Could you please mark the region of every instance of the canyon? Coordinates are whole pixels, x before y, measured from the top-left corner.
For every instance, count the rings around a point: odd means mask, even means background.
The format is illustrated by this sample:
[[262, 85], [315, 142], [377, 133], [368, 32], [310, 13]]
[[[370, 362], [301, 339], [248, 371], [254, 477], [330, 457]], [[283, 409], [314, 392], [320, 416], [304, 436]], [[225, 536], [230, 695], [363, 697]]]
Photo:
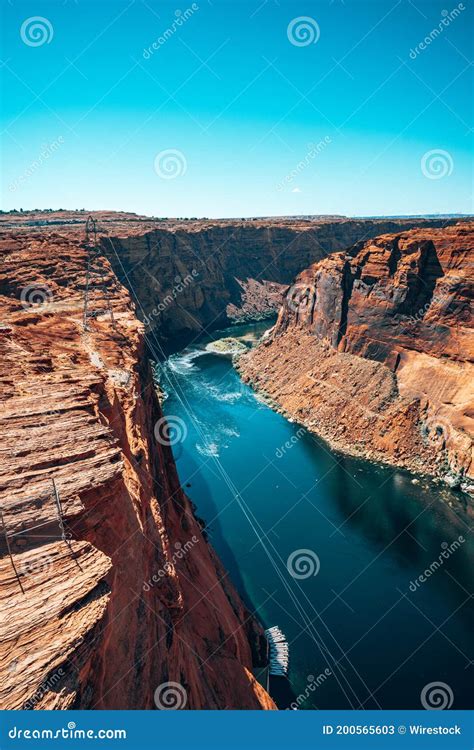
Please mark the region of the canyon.
[[124, 285], [134, 290], [138, 316], [145, 322], [147, 331], [154, 332], [165, 348], [174, 348], [207, 331], [236, 322], [257, 319], [275, 314], [279, 308], [286, 288], [297, 274], [312, 263], [362, 240], [416, 225], [443, 226], [446, 220], [372, 220], [332, 219], [300, 220], [278, 219], [272, 220], [257, 220], [242, 221], [210, 221], [162, 222], [140, 226], [131, 233], [128, 224], [125, 232], [119, 222], [109, 228], [109, 239], [102, 240], [105, 251], [117, 276]]
[[[97, 245], [92, 230], [86, 235], [87, 212], [0, 214], [0, 272], [2, 427], [0, 506], [2, 511], [0, 656], [1, 708], [160, 708], [154, 692], [164, 685], [181, 686], [181, 707], [275, 709], [275, 704], [253, 675], [266, 661], [262, 628], [245, 607], [206, 538], [205, 530], [179, 482], [150, 362], [163, 356], [166, 350], [227, 322], [269, 316], [285, 303], [272, 334], [258, 348], [240, 359], [243, 376], [275, 399], [288, 413], [344, 450], [357, 443], [358, 453], [446, 477], [466, 489], [472, 477], [471, 406], [468, 399], [472, 348], [466, 310], [471, 293], [467, 262], [472, 251], [473, 225], [439, 220], [195, 221], [161, 220], [114, 212], [97, 212]], [[89, 276], [89, 316], [84, 327], [84, 302], [91, 252], [99, 254]], [[297, 281], [297, 305], [284, 293], [304, 267]], [[448, 284], [449, 305], [436, 302], [441, 283]], [[403, 328], [393, 322], [392, 313], [403, 317]]]
[[361, 242], [310, 266], [296, 277], [286, 296], [275, 327], [262, 344], [239, 359], [239, 368], [245, 380], [264, 392], [277, 408], [329, 442], [332, 447], [351, 454], [403, 467], [444, 480], [448, 485], [474, 495], [474, 469], [473, 454], [474, 414], [472, 300], [474, 296], [474, 223], [463, 223], [443, 228], [418, 228]]
[[[137, 320], [128, 291], [117, 281], [106, 259], [102, 260], [101, 288], [91, 277], [89, 303], [92, 314], [84, 331], [83, 311], [88, 249], [79, 241], [45, 228], [5, 231], [0, 240], [1, 266], [0, 270], [2, 431], [0, 502], [2, 520], [0, 569], [1, 595], [0, 644], [0, 702], [2, 709], [133, 708], [274, 708], [273, 702], [251, 672], [264, 662], [265, 653], [261, 627], [246, 610], [208, 543], [202, 525], [180, 486], [170, 446], [161, 430], [162, 413], [145, 347], [143, 325]], [[105, 287], [113, 307], [114, 327], [109, 312], [99, 313]]]

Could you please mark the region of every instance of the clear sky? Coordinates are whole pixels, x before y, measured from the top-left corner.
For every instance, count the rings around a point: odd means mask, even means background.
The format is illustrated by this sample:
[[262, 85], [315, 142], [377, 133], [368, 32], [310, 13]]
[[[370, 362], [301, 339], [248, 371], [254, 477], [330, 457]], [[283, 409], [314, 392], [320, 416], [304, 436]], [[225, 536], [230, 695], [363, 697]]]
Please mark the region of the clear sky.
[[75, 208], [128, 210], [158, 216], [201, 216], [216, 217], [329, 213], [365, 215], [473, 212], [472, 160], [472, 0], [459, 4], [451, 0], [227, 0], [159, 0], [2, 0], [2, 208]]

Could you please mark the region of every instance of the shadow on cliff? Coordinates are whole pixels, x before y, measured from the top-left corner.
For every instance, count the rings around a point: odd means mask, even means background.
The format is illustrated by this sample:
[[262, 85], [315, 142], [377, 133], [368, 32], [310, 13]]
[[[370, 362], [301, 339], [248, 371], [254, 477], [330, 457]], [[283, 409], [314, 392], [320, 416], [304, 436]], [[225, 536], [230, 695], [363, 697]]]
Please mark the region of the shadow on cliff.
[[[199, 464], [188, 454], [187, 467], [188, 476], [193, 477], [191, 484], [187, 482], [186, 477], [181, 475], [179, 463], [180, 452], [178, 444], [178, 451], [174, 454], [177, 463], [178, 473], [184, 490], [197, 510], [197, 515], [202, 519], [213, 519], [211, 526], [204, 525], [204, 530], [212, 546], [218, 555], [229, 575], [231, 580], [250, 612], [255, 612], [255, 606], [247, 592], [240, 572], [238, 563], [223, 533], [219, 518], [219, 511], [213, 500], [211, 491], [200, 469]], [[200, 500], [198, 506], [196, 500], [199, 495]], [[205, 502], [201, 499], [205, 497]]]

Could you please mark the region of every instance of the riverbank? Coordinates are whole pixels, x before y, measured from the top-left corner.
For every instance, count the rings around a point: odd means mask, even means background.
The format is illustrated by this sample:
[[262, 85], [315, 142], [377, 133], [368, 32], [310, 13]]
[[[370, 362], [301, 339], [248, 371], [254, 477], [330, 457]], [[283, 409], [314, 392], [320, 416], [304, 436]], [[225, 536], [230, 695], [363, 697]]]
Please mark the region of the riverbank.
[[[130, 294], [118, 281], [106, 257], [97, 258], [89, 279], [87, 330], [84, 325], [86, 276], [91, 252], [82, 227], [71, 237], [48, 227], [4, 232], [0, 238], [0, 319], [0, 375], [2, 382], [0, 501], [4, 535], [0, 557], [0, 708], [5, 709], [77, 709], [150, 710], [160, 708], [160, 700], [191, 709], [275, 709], [274, 703], [252, 676], [264, 632], [248, 613], [204, 534], [178, 478], [160, 403], [157, 398], [148, 361], [145, 335]], [[103, 310], [105, 291], [111, 308]]]
[[[338, 453], [303, 428], [270, 409], [265, 400], [241, 380], [230, 359], [204, 350], [208, 340], [203, 340], [201, 352], [188, 349], [174, 355], [164, 364], [163, 381], [168, 397], [163, 407], [168, 418], [182, 419], [186, 426], [186, 437], [173, 447], [181, 481], [204, 523], [207, 534], [246, 605], [265, 627], [279, 626], [290, 643], [290, 665], [287, 691], [271, 684], [271, 694], [282, 710], [301, 697], [299, 709], [340, 708], [364, 702], [365, 707], [417, 708], [427, 672], [434, 679], [440, 675], [455, 690], [457, 705], [469, 704], [469, 680], [458, 650], [447, 648], [442, 635], [433, 631], [415, 606], [434, 622], [446, 620], [447, 636], [468, 654], [470, 625], [463, 592], [445, 571], [470, 590], [473, 551], [464, 516], [453, 511], [458, 494], [422, 478], [417, 484], [406, 471]], [[445, 549], [457, 542], [442, 570], [413, 592], [409, 588]], [[307, 551], [316, 563], [303, 578], [294, 578], [287, 561]], [[215, 336], [258, 340], [264, 330], [245, 326], [217, 332]], [[310, 675], [318, 685], [315, 691], [307, 690]], [[417, 646], [430, 635], [423, 649]]]
[[313, 264], [297, 277], [281, 308], [276, 325], [264, 342], [239, 360], [239, 369], [245, 380], [267, 394], [287, 414], [339, 450], [432, 476], [451, 488], [474, 496], [473, 339], [471, 306], [472, 288], [471, 259], [474, 253], [474, 224], [462, 224], [442, 229], [416, 229], [397, 235], [385, 235]]
[[[431, 442], [418, 436], [413, 427], [417, 415], [406, 425], [406, 403], [399, 404], [399, 414], [393, 408], [388, 430], [382, 422], [386, 417], [389, 395], [393, 388], [393, 377], [389, 370], [380, 372], [379, 365], [347, 354], [341, 355], [328, 345], [317, 341], [313, 336], [286, 332], [284, 345], [274, 349], [270, 340], [237, 359], [234, 364], [244, 382], [251, 386], [270, 408], [324, 440], [331, 449], [352, 457], [360, 458], [386, 466], [401, 468], [413, 473], [413, 481], [423, 478], [439, 486], [439, 491], [446, 496], [446, 502], [467, 512], [471, 518], [474, 514], [474, 504], [471, 496], [460, 487], [456, 493], [451, 491], [460, 485], [452, 480], [448, 465], [440, 455], [434, 462]], [[363, 394], [354, 387], [348, 392], [340, 377], [340, 361], [354, 373], [356, 369], [358, 381], [363, 384]], [[313, 374], [315, 362], [318, 362], [319, 377]], [[287, 354], [281, 357], [282, 349]]]

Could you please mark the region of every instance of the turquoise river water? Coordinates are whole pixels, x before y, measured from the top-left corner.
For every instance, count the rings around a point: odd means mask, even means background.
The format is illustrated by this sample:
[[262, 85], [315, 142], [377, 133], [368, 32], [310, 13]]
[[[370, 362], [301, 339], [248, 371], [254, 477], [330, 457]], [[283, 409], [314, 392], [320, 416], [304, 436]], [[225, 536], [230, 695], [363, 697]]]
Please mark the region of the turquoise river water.
[[[454, 509], [459, 497], [435, 484], [402, 471], [342, 455], [270, 409], [250, 388], [243, 384], [230, 359], [204, 351], [208, 339], [170, 356], [158, 371], [166, 395], [165, 412], [171, 422], [177, 418], [181, 440], [173, 446], [180, 478], [200, 517], [206, 521], [209, 538], [246, 603], [265, 626], [279, 625], [290, 643], [290, 666], [288, 678], [271, 678], [270, 690], [282, 709], [292, 703], [302, 710], [348, 708], [421, 708], [427, 700], [444, 702], [456, 709], [472, 707], [473, 652], [472, 563], [474, 552], [466, 515]], [[248, 345], [263, 332], [265, 324], [240, 326], [211, 337], [240, 336]]]

